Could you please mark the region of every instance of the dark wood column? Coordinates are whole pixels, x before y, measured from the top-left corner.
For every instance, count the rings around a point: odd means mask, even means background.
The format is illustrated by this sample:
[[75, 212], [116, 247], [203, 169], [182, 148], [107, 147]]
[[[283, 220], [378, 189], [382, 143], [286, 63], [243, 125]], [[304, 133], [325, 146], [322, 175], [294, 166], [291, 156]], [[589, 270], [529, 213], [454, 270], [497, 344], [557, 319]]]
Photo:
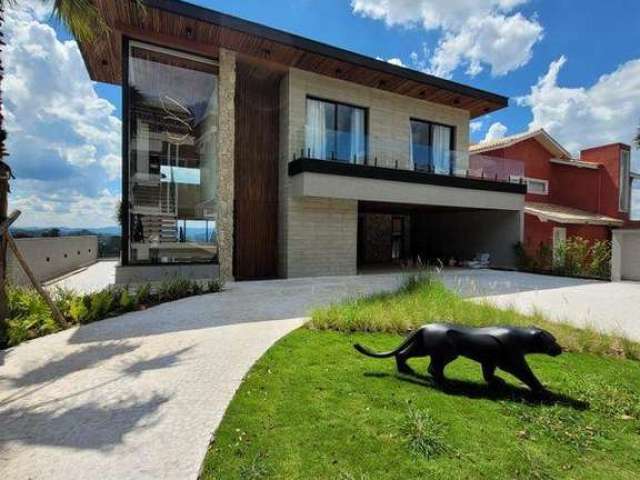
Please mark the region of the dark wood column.
[[283, 74], [282, 70], [274, 70], [263, 64], [252, 64], [239, 58], [237, 64], [235, 101], [236, 105], [235, 177], [234, 238], [234, 277], [239, 280], [269, 278], [277, 277], [278, 243], [278, 182], [280, 81]]

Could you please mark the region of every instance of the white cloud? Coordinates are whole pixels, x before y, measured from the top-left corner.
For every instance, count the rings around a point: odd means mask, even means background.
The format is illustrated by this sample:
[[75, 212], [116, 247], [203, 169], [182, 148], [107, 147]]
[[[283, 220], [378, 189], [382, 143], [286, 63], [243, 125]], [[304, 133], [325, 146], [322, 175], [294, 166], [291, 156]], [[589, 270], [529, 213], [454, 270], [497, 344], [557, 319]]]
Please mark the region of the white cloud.
[[582, 148], [616, 142], [631, 144], [636, 133], [640, 116], [640, 59], [631, 60], [621, 65], [614, 72], [601, 76], [592, 86], [571, 88], [558, 85], [559, 74], [567, 59], [563, 56], [551, 63], [547, 73], [532, 86], [529, 94], [515, 99], [519, 105], [531, 107], [533, 118], [529, 125], [530, 130], [544, 128], [560, 141], [566, 148], [575, 153]]
[[504, 138], [508, 130], [506, 126], [500, 122], [494, 122], [489, 128], [482, 142], [497, 140], [498, 139]]
[[389, 63], [397, 66], [404, 67], [405, 67], [405, 65], [400, 58], [391, 58], [386, 61]]
[[[563, 56], [550, 63], [548, 70], [531, 89], [529, 94], [516, 100], [519, 105], [531, 108], [533, 118], [529, 125], [530, 130], [544, 128], [565, 146], [568, 150], [577, 155], [580, 149], [600, 145], [617, 142], [632, 144], [640, 121], [640, 59], [631, 60], [621, 65], [613, 72], [603, 75], [590, 86], [569, 88], [561, 86], [558, 81], [560, 72], [568, 60]], [[640, 152], [636, 149], [632, 149], [632, 159], [635, 170], [640, 170]], [[639, 193], [634, 196], [635, 214], [640, 214], [640, 189], [636, 188]]]
[[113, 199], [119, 196], [121, 121], [114, 115], [115, 107], [108, 101], [99, 97], [87, 72], [76, 42], [59, 40], [54, 29], [44, 22], [49, 18], [50, 7], [34, 0], [27, 0], [5, 11], [4, 33], [7, 45], [4, 50], [5, 77], [3, 83], [4, 113], [9, 134], [8, 141], [9, 161], [17, 177], [12, 186], [11, 208], [20, 208], [24, 211], [19, 223], [32, 226], [92, 226], [102, 222], [113, 225], [112, 212], [104, 216], [104, 211], [113, 209]]
[[384, 21], [387, 26], [421, 27], [427, 30], [438, 30], [443, 35], [434, 51], [432, 56], [428, 57], [423, 50], [423, 57], [414, 52], [412, 56], [413, 67], [444, 77], [450, 77], [459, 66], [466, 66], [467, 75], [476, 75], [484, 69], [483, 65], [490, 66], [492, 75], [503, 75], [524, 65], [530, 60], [533, 47], [543, 36], [543, 28], [535, 17], [528, 18], [519, 13], [513, 11], [528, 0], [352, 0], [352, 8], [354, 12], [363, 16]]
[[121, 196], [106, 189], [89, 196], [76, 191], [46, 192], [39, 189], [48, 187], [45, 182], [37, 180], [22, 180], [19, 184], [21, 193], [11, 200], [11, 208], [22, 210], [23, 214], [21, 225], [26, 226], [54, 226], [77, 227], [98, 227], [111, 226], [116, 223], [115, 218], [116, 208]]
[[470, 131], [473, 133], [480, 131], [482, 129], [483, 123], [481, 120], [478, 120], [470, 122]]
[[390, 64], [406, 68], [406, 66], [402, 60], [400, 58], [396, 57], [385, 59], [383, 57], [377, 56], [376, 59], [381, 61], [385, 61]]

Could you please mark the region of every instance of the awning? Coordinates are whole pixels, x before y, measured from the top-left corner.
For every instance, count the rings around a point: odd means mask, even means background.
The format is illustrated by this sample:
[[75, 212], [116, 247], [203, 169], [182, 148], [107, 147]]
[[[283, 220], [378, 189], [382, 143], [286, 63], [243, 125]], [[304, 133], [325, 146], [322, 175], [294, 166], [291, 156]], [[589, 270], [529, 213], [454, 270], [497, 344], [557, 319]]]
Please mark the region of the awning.
[[552, 221], [557, 223], [566, 224], [600, 225], [617, 227], [625, 224], [622, 220], [592, 212], [572, 208], [554, 204], [534, 202], [526, 202], [524, 209], [525, 213], [536, 216], [542, 221]]

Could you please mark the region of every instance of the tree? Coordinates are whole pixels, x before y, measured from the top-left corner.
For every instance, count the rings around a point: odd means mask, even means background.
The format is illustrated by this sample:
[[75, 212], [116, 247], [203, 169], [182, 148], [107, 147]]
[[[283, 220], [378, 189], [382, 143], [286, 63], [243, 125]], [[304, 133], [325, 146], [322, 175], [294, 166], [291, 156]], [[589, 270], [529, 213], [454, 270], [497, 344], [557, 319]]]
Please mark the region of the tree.
[[[92, 0], [52, 0], [52, 16], [69, 30], [78, 41], [89, 41], [100, 35], [106, 35], [110, 32], [108, 26]], [[7, 218], [7, 199], [9, 188], [10, 166], [3, 160], [7, 156], [6, 143], [7, 133], [4, 128], [3, 118], [0, 110], [0, 178], [0, 219], [0, 223]], [[7, 305], [5, 288], [6, 272], [6, 244], [4, 237], [0, 242], [0, 349], [7, 345], [7, 327], [6, 323]], [[20, 0], [0, 0], [0, 30], [2, 27], [5, 8], [20, 4]], [[1, 85], [3, 73], [1, 51], [4, 44], [1, 31], [0, 33], [0, 107], [2, 106]], [[143, 9], [142, 0], [122, 0], [129, 1], [138, 8]], [[45, 4], [49, 4], [51, 0], [40, 0]]]

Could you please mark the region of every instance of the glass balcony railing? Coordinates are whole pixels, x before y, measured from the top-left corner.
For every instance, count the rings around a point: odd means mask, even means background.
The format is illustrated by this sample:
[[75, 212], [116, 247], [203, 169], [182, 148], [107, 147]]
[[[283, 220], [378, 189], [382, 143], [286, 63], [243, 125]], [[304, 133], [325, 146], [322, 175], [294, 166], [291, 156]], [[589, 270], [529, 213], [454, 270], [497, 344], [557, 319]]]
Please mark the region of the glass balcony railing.
[[293, 159], [304, 158], [359, 165], [440, 175], [472, 178], [499, 182], [522, 183], [524, 176], [524, 163], [514, 159], [494, 157], [449, 149], [449, 145], [427, 145], [412, 141], [409, 137], [403, 141], [366, 135], [353, 135], [348, 132], [329, 130], [322, 132], [306, 128], [294, 137], [294, 146]]

